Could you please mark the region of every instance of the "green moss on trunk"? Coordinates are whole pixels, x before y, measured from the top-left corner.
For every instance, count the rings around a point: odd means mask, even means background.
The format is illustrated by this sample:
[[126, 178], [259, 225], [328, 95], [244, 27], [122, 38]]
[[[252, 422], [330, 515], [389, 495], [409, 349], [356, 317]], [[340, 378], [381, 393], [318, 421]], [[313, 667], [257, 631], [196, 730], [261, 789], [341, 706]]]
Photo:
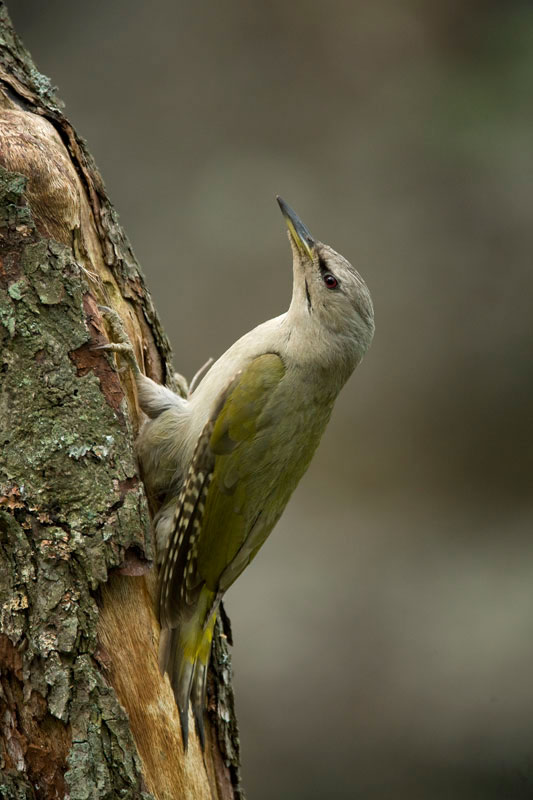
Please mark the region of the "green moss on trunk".
[[[97, 606], [93, 592], [123, 560], [127, 549], [133, 547], [150, 558], [149, 518], [141, 486], [137, 480], [132, 436], [125, 407], [113, 408], [103, 397], [100, 380], [91, 370], [81, 375], [74, 354], [91, 343], [91, 328], [83, 298], [90, 292], [82, 272], [67, 248], [39, 236], [24, 200], [25, 180], [0, 168], [0, 238], [3, 267], [0, 273], [0, 508], [1, 557], [0, 562], [0, 597], [3, 631], [15, 649], [21, 646], [19, 678], [2, 669], [4, 683], [16, 682], [26, 703], [37, 693], [46, 702], [46, 712], [39, 725], [54, 717], [68, 724], [70, 744], [64, 765], [51, 745], [57, 771], [41, 796], [66, 780], [72, 800], [143, 796], [141, 771], [125, 713], [106, 684], [95, 660]], [[27, 751], [33, 733], [24, 727], [16, 701], [4, 708], [11, 725], [4, 753], [5, 796], [22, 797], [24, 772], [30, 785], [39, 786], [40, 775]], [[4, 686], [4, 696], [15, 698], [14, 686]]]
[[[99, 588], [127, 558], [144, 567], [153, 557], [149, 515], [133, 452], [132, 392], [129, 387], [129, 407], [111, 357], [93, 349], [104, 337], [96, 302], [109, 299], [127, 309], [142, 344], [143, 368], [154, 379], [171, 383], [170, 349], [130, 246], [87, 148], [68, 123], [48, 79], [39, 73], [13, 30], [4, 3], [0, 0], [0, 109], [5, 109], [4, 130], [18, 125], [12, 151], [0, 155], [0, 231], [0, 797], [85, 800], [150, 799], [127, 716], [106, 678], [106, 656], [97, 640]], [[210, 680], [211, 721], [218, 740], [213, 797], [241, 797], [238, 737], [234, 716], [229, 653], [219, 625]], [[47, 167], [39, 172], [39, 160], [29, 163], [31, 147]], [[76, 206], [69, 207], [65, 199], [71, 189]], [[65, 191], [57, 190], [56, 176], [65, 180]], [[58, 164], [47, 161], [47, 146]]]

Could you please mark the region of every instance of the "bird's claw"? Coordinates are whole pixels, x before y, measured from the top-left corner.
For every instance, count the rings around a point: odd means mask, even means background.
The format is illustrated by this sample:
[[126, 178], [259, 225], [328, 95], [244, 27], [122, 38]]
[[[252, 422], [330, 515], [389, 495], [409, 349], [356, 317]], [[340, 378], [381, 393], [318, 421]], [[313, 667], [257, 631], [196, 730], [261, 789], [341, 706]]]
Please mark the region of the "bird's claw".
[[120, 315], [113, 309], [107, 306], [97, 306], [108, 325], [113, 341], [93, 346], [92, 350], [101, 350], [118, 354], [122, 356], [129, 364], [136, 374], [139, 370], [133, 346], [125, 329]]
[[126, 333], [123, 322], [117, 311], [107, 306], [98, 306], [98, 308], [107, 322], [111, 332], [113, 341], [122, 344], [129, 344], [131, 348], [131, 343], [127, 333]]

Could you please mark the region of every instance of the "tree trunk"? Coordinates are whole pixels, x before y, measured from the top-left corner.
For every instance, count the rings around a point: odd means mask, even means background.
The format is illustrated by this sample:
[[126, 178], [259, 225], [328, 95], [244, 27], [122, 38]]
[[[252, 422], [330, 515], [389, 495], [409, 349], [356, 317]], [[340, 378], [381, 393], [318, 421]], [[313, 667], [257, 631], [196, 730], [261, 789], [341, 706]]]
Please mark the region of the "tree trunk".
[[172, 385], [170, 350], [137, 264], [90, 155], [66, 118], [48, 80], [39, 73], [14, 33], [4, 4], [0, 2], [0, 345], [0, 797], [87, 800], [110, 798], [239, 798], [238, 744], [226, 636], [219, 625], [209, 684], [209, 725], [205, 757], [192, 735], [187, 755], [183, 753], [178, 715], [168, 680], [161, 677], [156, 663], [159, 628], [154, 612], [153, 548], [149, 512], [135, 462], [133, 441], [140, 422], [134, 384], [128, 370], [119, 376], [112, 357], [92, 348], [106, 338], [98, 304], [110, 305], [120, 313], [144, 372], [154, 379]]

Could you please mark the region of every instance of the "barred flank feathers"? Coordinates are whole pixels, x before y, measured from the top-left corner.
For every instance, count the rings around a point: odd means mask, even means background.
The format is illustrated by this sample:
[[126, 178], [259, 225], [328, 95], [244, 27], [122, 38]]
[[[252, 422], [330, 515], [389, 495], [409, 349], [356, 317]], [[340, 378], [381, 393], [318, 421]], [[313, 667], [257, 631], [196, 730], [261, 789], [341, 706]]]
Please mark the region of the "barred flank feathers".
[[158, 598], [161, 633], [159, 651], [159, 666], [162, 674], [168, 674], [179, 711], [184, 749], [188, 747], [188, 709], [192, 691], [193, 711], [197, 730], [202, 748], [206, 745], [203, 718], [205, 706], [206, 680], [216, 612], [220, 598], [216, 592], [208, 590], [197, 572], [198, 543], [201, 533], [207, 495], [213, 476], [216, 458], [210, 446], [210, 441], [218, 416], [227, 397], [240, 377], [239, 371], [228, 384], [200, 435], [178, 501], [160, 572]]
[[[196, 578], [196, 565], [198, 542], [207, 493], [213, 475], [214, 457], [209, 448], [209, 441], [215, 422], [209, 421], [200, 435], [184, 486], [181, 491], [160, 574], [159, 593], [159, 615], [162, 628], [159, 649], [159, 664], [162, 674], [168, 673], [179, 712], [184, 748], [188, 747], [188, 717], [189, 701], [194, 679], [194, 713], [197, 731], [203, 749], [205, 742], [205, 735], [203, 721], [203, 709], [205, 702], [205, 681], [206, 665], [198, 663], [198, 654], [204, 642], [205, 602], [197, 606], [203, 583]], [[207, 604], [212, 607], [212, 598], [208, 597]]]
[[173, 530], [169, 537], [166, 551], [161, 568], [159, 586], [159, 616], [162, 627], [177, 627], [184, 607], [193, 605], [199, 588], [195, 579], [198, 542], [208, 489], [213, 475], [214, 457], [209, 448], [209, 441], [214, 425], [213, 421], [208, 421], [199, 438], [175, 512]]

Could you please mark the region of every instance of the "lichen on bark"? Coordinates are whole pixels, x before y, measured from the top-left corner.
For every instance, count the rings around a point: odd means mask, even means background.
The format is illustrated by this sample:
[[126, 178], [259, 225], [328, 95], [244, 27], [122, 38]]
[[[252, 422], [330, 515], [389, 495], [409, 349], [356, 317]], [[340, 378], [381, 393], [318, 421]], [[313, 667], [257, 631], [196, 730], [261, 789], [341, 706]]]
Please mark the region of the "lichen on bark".
[[[54, 718], [69, 723], [68, 771], [64, 777], [62, 759], [67, 741], [59, 754], [50, 743], [49, 769], [56, 756], [58, 773], [42, 785], [42, 797], [60, 795], [66, 778], [71, 799], [125, 796], [124, 789], [143, 795], [140, 767], [126, 717], [95, 662], [97, 607], [92, 591], [107, 579], [109, 570], [120, 565], [130, 546], [150, 556], [149, 522], [144, 497], [138, 482], [127, 411], [102, 402], [101, 382], [91, 370], [80, 376], [75, 355], [91, 341], [89, 287], [68, 248], [39, 236], [24, 197], [26, 179], [0, 168], [0, 227], [2, 262], [0, 273], [0, 443], [0, 527], [2, 548], [0, 588], [2, 632], [21, 659], [15, 676], [2, 669], [4, 743], [2, 771], [18, 789], [40, 786], [40, 768], [33, 763], [30, 743], [35, 735], [26, 729], [13, 693], [21, 693], [25, 704], [37, 693], [46, 703], [46, 712], [40, 725], [51, 726]], [[94, 764], [100, 764], [99, 774], [91, 775]]]
[[171, 688], [157, 668], [158, 625], [153, 606], [154, 577], [149, 568], [153, 554], [148, 510], [136, 467], [133, 443], [139, 420], [134, 380], [129, 372], [118, 375], [113, 358], [93, 348], [106, 338], [98, 303], [118, 309], [146, 375], [172, 386], [170, 348], [134, 257], [87, 147], [68, 122], [48, 80], [39, 74], [11, 26], [4, 3], [0, 0], [0, 262], [0, 797], [87, 800], [95, 798], [221, 799], [241, 797], [238, 735], [234, 716], [230, 658], [221, 624], [217, 628], [209, 695], [209, 743], [204, 755], [194, 741], [184, 757], [179, 722]]

